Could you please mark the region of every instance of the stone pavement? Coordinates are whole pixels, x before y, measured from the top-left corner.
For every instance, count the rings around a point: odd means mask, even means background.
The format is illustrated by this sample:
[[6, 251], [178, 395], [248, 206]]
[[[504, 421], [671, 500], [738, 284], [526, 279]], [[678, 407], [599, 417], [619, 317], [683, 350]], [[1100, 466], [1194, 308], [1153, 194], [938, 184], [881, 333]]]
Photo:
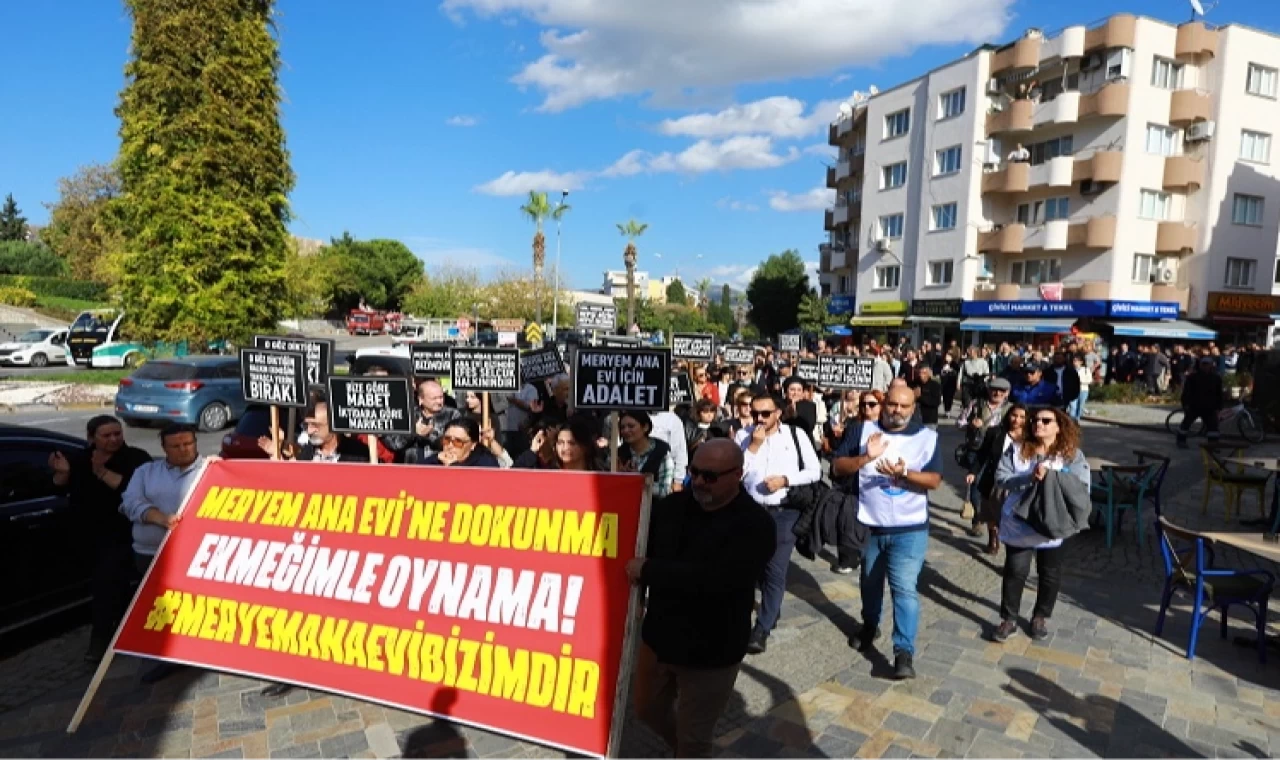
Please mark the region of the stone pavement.
[[[783, 618], [765, 654], [747, 659], [716, 740], [723, 757], [903, 757], [1140, 756], [1261, 757], [1280, 755], [1280, 673], [1275, 662], [1260, 666], [1253, 651], [1219, 639], [1216, 617], [1204, 627], [1196, 661], [1186, 661], [1187, 606], [1177, 606], [1160, 640], [1151, 635], [1163, 572], [1149, 514], [1142, 546], [1128, 517], [1113, 549], [1106, 549], [1100, 532], [1089, 532], [1069, 541], [1069, 570], [1047, 642], [1033, 644], [1024, 634], [1002, 645], [986, 640], [997, 615], [1000, 569], [963, 530], [955, 488], [949, 485], [938, 491], [926, 567], [921, 577], [922, 615], [914, 682], [889, 681], [887, 630], [875, 655], [864, 658], [845, 644], [861, 613], [857, 581], [830, 573], [827, 563], [794, 559]], [[562, 753], [432, 719], [324, 693], [299, 690], [283, 698], [263, 699], [259, 681], [190, 670], [149, 688], [138, 683], [139, 662], [119, 657], [80, 733], [68, 739], [62, 732], [91, 673], [77, 662], [87, 633], [81, 628], [0, 663], [0, 756], [362, 757], [557, 757]], [[1226, 528], [1220, 496], [1201, 514], [1202, 477], [1198, 451], [1177, 452], [1166, 434], [1091, 425], [1085, 435], [1086, 454], [1129, 461], [1132, 448], [1164, 449], [1176, 460], [1164, 488], [1166, 516], [1194, 528]], [[661, 742], [632, 721], [624, 735], [624, 755], [665, 755]], [[1228, 548], [1218, 553], [1224, 565], [1277, 568]], [[1234, 616], [1231, 633], [1248, 633], [1251, 623]], [[959, 442], [954, 431], [943, 433], [947, 453]]]

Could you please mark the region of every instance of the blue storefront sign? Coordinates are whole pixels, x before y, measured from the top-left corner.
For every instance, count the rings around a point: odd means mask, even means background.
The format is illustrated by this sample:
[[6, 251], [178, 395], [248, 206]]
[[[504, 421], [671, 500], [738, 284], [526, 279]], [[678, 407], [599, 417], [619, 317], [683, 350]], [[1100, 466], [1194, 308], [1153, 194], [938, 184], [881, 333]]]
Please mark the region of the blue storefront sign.
[[829, 297], [828, 311], [829, 315], [837, 316], [847, 314], [852, 314], [855, 310], [855, 297], [851, 294], [837, 294]]
[[1126, 317], [1150, 319], [1177, 319], [1181, 309], [1177, 302], [1148, 302], [1110, 301], [1109, 317]]
[[1051, 317], [1096, 317], [1106, 316], [1108, 302], [1100, 300], [1074, 300], [1070, 301], [966, 301], [962, 307], [962, 316]]

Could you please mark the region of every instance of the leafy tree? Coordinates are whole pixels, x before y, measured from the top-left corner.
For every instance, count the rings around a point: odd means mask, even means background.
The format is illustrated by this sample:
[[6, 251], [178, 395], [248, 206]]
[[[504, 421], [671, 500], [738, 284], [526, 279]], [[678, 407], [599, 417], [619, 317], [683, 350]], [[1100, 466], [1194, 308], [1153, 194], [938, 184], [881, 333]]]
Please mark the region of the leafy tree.
[[416, 283], [404, 299], [403, 307], [406, 312], [422, 318], [454, 318], [472, 313], [473, 306], [483, 300], [483, 286], [474, 270], [448, 267], [429, 274]]
[[27, 221], [22, 215], [12, 195], [8, 194], [2, 207], [0, 207], [0, 241], [26, 241]]
[[21, 275], [49, 277], [62, 277], [68, 272], [64, 261], [43, 245], [30, 243], [23, 241], [0, 241], [0, 274]]
[[758, 330], [761, 335], [771, 336], [796, 328], [798, 324], [798, 311], [801, 300], [810, 290], [804, 262], [796, 250], [787, 250], [782, 253], [769, 256], [756, 270], [747, 289], [747, 299], [751, 307], [747, 318]]
[[729, 284], [725, 283], [722, 287], [720, 303], [725, 306], [730, 306], [732, 299], [732, 290]]
[[111, 165], [92, 164], [80, 168], [75, 175], [58, 179], [60, 198], [56, 203], [45, 204], [50, 213], [50, 223], [41, 230], [40, 240], [66, 262], [73, 278], [114, 284], [113, 257], [120, 252], [120, 237], [112, 227], [106, 212], [109, 203], [121, 194], [121, 183], [118, 171]]
[[[554, 206], [550, 205], [546, 192], [530, 191], [527, 202], [519, 208], [525, 218], [535, 224], [535, 232], [532, 242], [532, 258], [534, 273], [534, 285], [536, 291], [542, 289], [546, 250], [543, 222], [548, 218], [558, 221], [572, 208], [562, 201]], [[538, 323], [542, 322], [539, 297], [538, 302], [539, 306], [535, 318]]]
[[635, 244], [635, 240], [645, 233], [649, 225], [645, 223], [640, 223], [632, 219], [624, 224], [620, 223], [616, 225], [621, 235], [629, 239], [624, 252], [624, 264], [626, 272], [627, 304], [627, 319], [626, 330], [630, 330], [635, 321], [635, 306], [636, 302], [635, 283], [635, 273], [637, 265], [638, 254]]
[[688, 305], [688, 297], [684, 286], [680, 279], [675, 279], [666, 287], [666, 298], [668, 304], [679, 305]]
[[296, 240], [291, 239], [286, 253], [285, 266], [285, 296], [283, 300], [282, 315], [287, 317], [300, 318], [326, 315], [331, 311], [329, 298], [332, 288], [332, 275], [322, 266], [318, 266], [319, 257], [314, 254], [303, 254]]
[[708, 278], [703, 277], [697, 282], [695, 287], [698, 293], [698, 301], [697, 306], [705, 318], [708, 313], [710, 290], [712, 286], [712, 281]]
[[423, 262], [399, 241], [380, 239], [361, 241], [344, 232], [343, 237], [334, 239], [317, 254], [317, 265], [327, 270], [328, 300], [332, 309], [341, 315], [358, 306], [362, 300], [371, 308], [392, 310], [400, 308], [405, 297], [423, 277], [424, 269]]
[[827, 323], [829, 298], [822, 297], [815, 293], [811, 292], [804, 295], [799, 305], [798, 320], [800, 329], [805, 332], [821, 335]]
[[241, 343], [275, 325], [282, 311], [277, 299], [285, 291], [289, 212], [288, 195], [294, 183], [280, 120], [279, 55], [274, 30], [274, 0], [124, 0], [133, 21], [131, 53], [116, 115], [121, 119], [118, 165], [122, 194], [108, 204], [113, 223], [121, 233], [123, 248], [119, 294], [131, 317], [132, 336], [141, 340], [229, 338]]

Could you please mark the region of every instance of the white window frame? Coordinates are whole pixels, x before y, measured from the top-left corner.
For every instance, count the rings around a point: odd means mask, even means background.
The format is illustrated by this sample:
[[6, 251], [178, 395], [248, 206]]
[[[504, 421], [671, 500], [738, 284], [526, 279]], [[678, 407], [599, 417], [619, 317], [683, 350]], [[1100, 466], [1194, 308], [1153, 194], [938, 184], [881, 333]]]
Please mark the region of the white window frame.
[[893, 264], [895, 265], [887, 265], [877, 266], [875, 272], [875, 281], [872, 290], [896, 290], [900, 287], [901, 279], [901, 265]]
[[1180, 154], [1179, 130], [1171, 126], [1154, 123], [1147, 123], [1146, 152], [1153, 155], [1159, 155], [1167, 157], [1175, 156]]
[[1237, 193], [1233, 195], [1232, 216], [1232, 223], [1237, 225], [1259, 227], [1263, 225], [1265, 210], [1265, 197]]
[[1236, 289], [1252, 289], [1256, 275], [1257, 263], [1254, 259], [1228, 257], [1224, 271], [1224, 287]]
[[1275, 99], [1277, 95], [1277, 87], [1278, 69], [1255, 63], [1249, 63], [1246, 79], [1246, 93], [1251, 95]]
[[938, 120], [954, 118], [963, 114], [966, 107], [966, 87], [961, 87], [939, 94]]
[[901, 161], [886, 165], [882, 168], [881, 177], [881, 190], [891, 190], [900, 188], [905, 186], [908, 174], [906, 161]]
[[[1049, 282], [1057, 282], [1061, 280], [1061, 259], [1055, 258], [1045, 258], [1011, 262], [1010, 282], [1023, 287], [1030, 287]], [[1053, 276], [1056, 272], [1057, 276]]]
[[926, 286], [942, 286], [949, 285], [953, 282], [954, 276], [954, 260], [937, 260], [929, 262], [926, 273]]
[[1153, 62], [1151, 85], [1159, 89], [1172, 90], [1182, 89], [1185, 72], [1184, 65], [1173, 60], [1155, 56]]
[[888, 140], [897, 138], [908, 134], [910, 130], [910, 108], [905, 108], [885, 115], [884, 120], [884, 126], [883, 139]]
[[935, 178], [959, 173], [963, 166], [963, 151], [961, 145], [954, 145], [935, 151], [934, 172]]
[[[989, 252], [979, 253], [977, 278], [980, 280], [990, 280], [994, 278], [995, 274], [995, 270], [993, 264], [993, 256]], [[1280, 272], [1280, 267], [1277, 271]]]
[[1154, 273], [1156, 270], [1156, 257], [1152, 254], [1135, 253], [1133, 256], [1132, 275], [1132, 281], [1135, 283], [1148, 283], [1153, 282]]
[[[931, 231], [939, 232], [955, 230], [958, 225], [958, 203], [954, 202], [934, 205], [931, 210], [930, 227]], [[949, 225], [943, 223], [949, 221]]]
[[1240, 160], [1251, 163], [1264, 164], [1270, 164], [1271, 134], [1253, 130], [1242, 129], [1241, 134]]
[[1168, 221], [1171, 215], [1172, 195], [1168, 192], [1145, 189], [1141, 189], [1140, 196], [1139, 218], [1143, 219], [1161, 221]]
[[[901, 213], [882, 215], [879, 220], [879, 227], [880, 237], [892, 240], [901, 238], [905, 228], [905, 215]], [[891, 234], [890, 228], [892, 220], [896, 220], [897, 234]]]

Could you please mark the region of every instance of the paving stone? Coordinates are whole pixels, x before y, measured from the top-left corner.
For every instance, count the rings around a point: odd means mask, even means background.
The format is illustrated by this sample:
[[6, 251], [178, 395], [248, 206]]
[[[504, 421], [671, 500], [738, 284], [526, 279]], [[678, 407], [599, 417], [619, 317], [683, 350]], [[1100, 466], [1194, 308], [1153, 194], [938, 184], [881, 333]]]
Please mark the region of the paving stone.
[[933, 724], [929, 721], [921, 719], [897, 712], [891, 712], [882, 725], [886, 728], [897, 733], [920, 739], [925, 738]]
[[325, 757], [349, 757], [370, 748], [364, 730], [347, 733], [321, 740], [319, 744], [321, 755]]
[[272, 749], [270, 752], [270, 758], [317, 758], [322, 757], [318, 742], [307, 742], [307, 743], [291, 745], [277, 749]]
[[944, 755], [948, 757], [962, 757], [966, 755], [977, 735], [979, 729], [975, 726], [944, 718], [937, 721], [925, 738], [927, 742], [941, 747]]
[[220, 721], [218, 725], [218, 733], [221, 738], [231, 738], [259, 731], [266, 731], [266, 717], [256, 717], [254, 718], [238, 718]]

